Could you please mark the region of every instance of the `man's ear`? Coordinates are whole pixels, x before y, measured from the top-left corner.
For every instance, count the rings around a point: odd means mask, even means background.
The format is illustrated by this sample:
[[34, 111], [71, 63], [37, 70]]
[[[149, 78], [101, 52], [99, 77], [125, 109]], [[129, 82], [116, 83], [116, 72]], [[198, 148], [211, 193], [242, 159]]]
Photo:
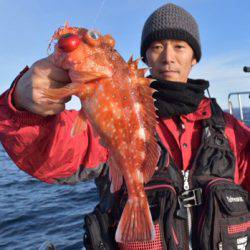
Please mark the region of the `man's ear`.
[[192, 67], [197, 64], [197, 60], [194, 56], [191, 62], [191, 65]]

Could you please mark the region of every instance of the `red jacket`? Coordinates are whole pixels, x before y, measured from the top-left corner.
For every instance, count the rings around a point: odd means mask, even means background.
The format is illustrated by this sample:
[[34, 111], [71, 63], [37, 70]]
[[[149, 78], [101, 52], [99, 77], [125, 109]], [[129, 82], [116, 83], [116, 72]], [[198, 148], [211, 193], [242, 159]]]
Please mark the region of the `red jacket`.
[[[71, 128], [74, 120], [77, 115], [77, 111], [65, 111], [57, 115], [51, 116], [45, 118], [27, 111], [20, 111], [16, 110], [12, 103], [12, 95], [15, 84], [11, 89], [0, 96], [0, 140], [6, 150], [12, 159], [20, 169], [39, 179], [48, 183], [55, 183], [57, 178], [66, 178], [75, 174], [79, 169], [80, 165], [87, 169], [95, 168], [108, 160], [108, 151], [99, 144], [99, 138], [94, 134], [90, 124], [85, 132], [72, 138], [70, 134]], [[200, 144], [202, 129], [201, 124], [201, 120], [211, 117], [210, 100], [205, 97], [201, 102], [196, 112], [186, 115], [181, 115], [180, 118], [182, 124], [174, 119], [161, 119], [157, 128], [158, 133], [163, 143], [170, 153], [177, 166], [185, 170], [189, 168]], [[224, 113], [226, 124], [225, 133], [236, 158], [235, 182], [241, 185], [250, 192], [250, 128], [243, 124], [228, 113]], [[19, 79], [20, 75], [16, 78], [15, 83]]]

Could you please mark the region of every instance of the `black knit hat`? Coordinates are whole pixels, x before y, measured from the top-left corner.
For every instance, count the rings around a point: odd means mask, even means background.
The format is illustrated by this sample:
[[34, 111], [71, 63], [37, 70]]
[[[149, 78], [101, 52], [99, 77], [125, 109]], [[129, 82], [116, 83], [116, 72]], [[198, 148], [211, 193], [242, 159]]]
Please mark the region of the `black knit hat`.
[[164, 5], [156, 10], [149, 16], [144, 25], [142, 33], [141, 42], [141, 56], [143, 57], [143, 61], [145, 62], [146, 56], [146, 51], [152, 42], [157, 41], [155, 40], [173, 39], [186, 41], [192, 48], [194, 52], [197, 62], [201, 59], [201, 50], [199, 33], [199, 29], [197, 23], [192, 15], [182, 8], [174, 4], [170, 3]]

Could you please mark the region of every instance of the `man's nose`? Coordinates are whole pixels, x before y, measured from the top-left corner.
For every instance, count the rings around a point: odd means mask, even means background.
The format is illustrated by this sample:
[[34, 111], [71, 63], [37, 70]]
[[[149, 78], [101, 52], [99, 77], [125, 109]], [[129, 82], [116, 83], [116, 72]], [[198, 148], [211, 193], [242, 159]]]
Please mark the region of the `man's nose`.
[[174, 55], [174, 51], [172, 47], [168, 45], [164, 47], [164, 49], [161, 54], [161, 59], [162, 63], [167, 64], [173, 63], [174, 61], [175, 56]]

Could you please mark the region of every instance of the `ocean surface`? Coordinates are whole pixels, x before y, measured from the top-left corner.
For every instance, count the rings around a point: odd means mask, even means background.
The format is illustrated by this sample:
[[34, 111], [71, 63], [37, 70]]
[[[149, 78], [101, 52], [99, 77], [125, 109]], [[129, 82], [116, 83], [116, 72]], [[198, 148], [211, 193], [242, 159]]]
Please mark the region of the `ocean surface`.
[[[249, 126], [250, 128], [250, 107], [243, 107], [242, 112], [243, 112], [243, 116], [245, 124]], [[240, 112], [239, 108], [236, 108], [232, 110], [232, 114], [238, 119], [240, 120], [241, 119]], [[224, 111], [228, 112], [230, 111], [226, 110]], [[250, 101], [250, 97], [249, 95], [249, 99]]]
[[93, 182], [83, 182], [73, 186], [51, 185], [41, 182], [21, 171], [14, 165], [0, 143], [0, 250], [6, 250], [37, 249], [45, 242], [52, 242], [56, 247], [56, 249], [75, 250], [83, 249], [82, 236], [83, 238], [83, 220], [84, 214], [92, 211], [98, 200], [97, 191]]
[[[58, 250], [77, 250], [84, 249], [82, 241], [83, 233], [83, 218], [86, 213], [92, 211], [98, 200], [96, 187], [92, 181], [77, 184], [73, 186], [49, 185], [41, 182], [28, 175], [17, 168], [10, 159], [0, 143], [0, 250], [6, 250], [37, 249], [45, 242], [50, 242], [54, 244]], [[250, 127], [250, 109], [248, 109], [246, 118], [249, 122]]]

